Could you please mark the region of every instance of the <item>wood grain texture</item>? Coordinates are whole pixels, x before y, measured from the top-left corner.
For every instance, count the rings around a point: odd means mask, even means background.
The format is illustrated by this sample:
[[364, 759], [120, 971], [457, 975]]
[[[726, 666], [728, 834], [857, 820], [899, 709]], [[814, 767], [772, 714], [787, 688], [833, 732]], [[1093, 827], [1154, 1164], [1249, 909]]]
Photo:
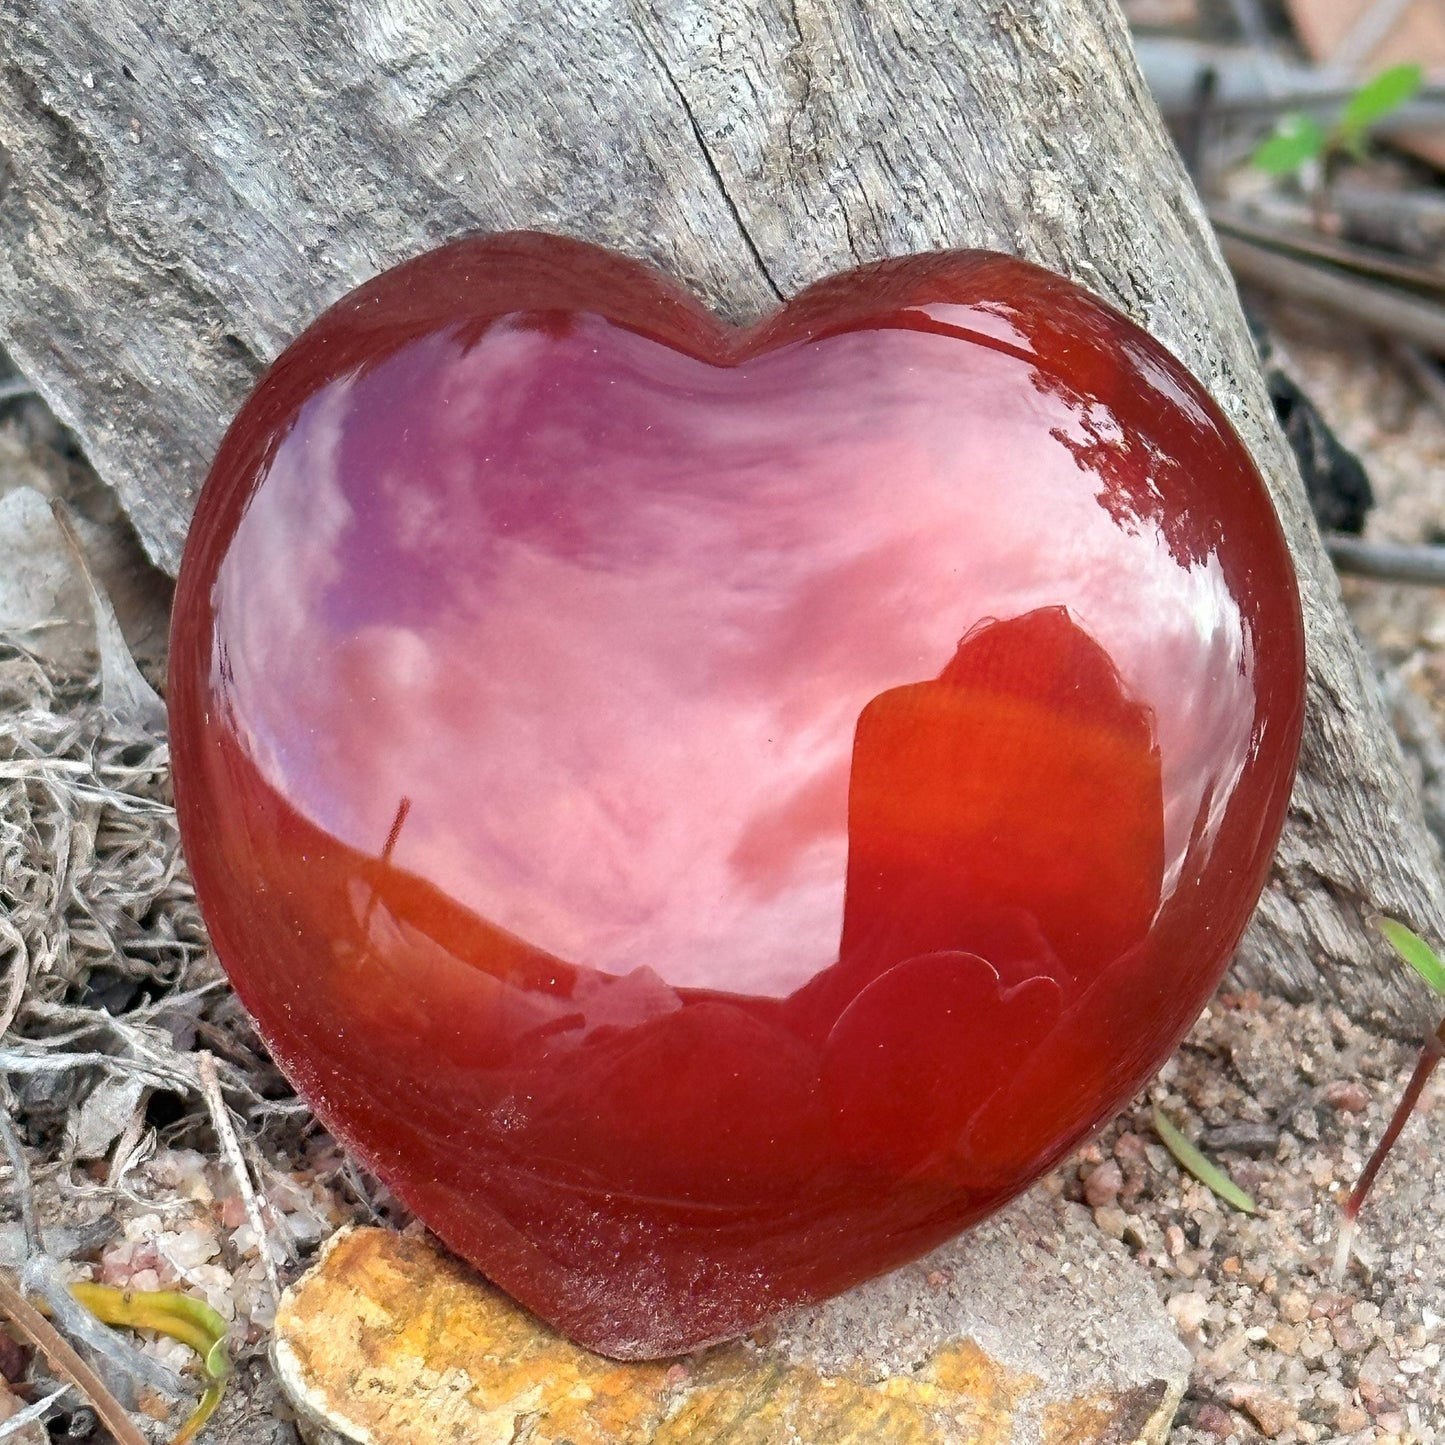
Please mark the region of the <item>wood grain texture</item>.
[[1378, 909], [1430, 931], [1445, 914], [1438, 853], [1405, 775], [1374, 676], [1353, 634], [1260, 378], [1249, 337], [1210, 231], [1135, 67], [1122, 18], [1106, 0], [710, 0], [275, 0], [264, 6], [205, 0], [0, 0], [0, 335], [120, 493], [153, 557], [173, 571], [207, 458], [252, 379], [303, 323], [356, 282], [418, 250], [468, 230], [528, 226], [574, 233], [652, 259], [733, 319], [749, 318], [824, 273], [884, 255], [959, 244], [1009, 250], [1071, 275], [1143, 323], [1197, 373], [1231, 417], [1270, 481], [1297, 559], [1305, 600], [1312, 677], [1303, 767], [1275, 878], [1236, 965], [1239, 980], [1296, 996], [1336, 997], [1352, 1014], [1410, 1031], [1431, 1023], [1429, 1000], [1362, 925]]

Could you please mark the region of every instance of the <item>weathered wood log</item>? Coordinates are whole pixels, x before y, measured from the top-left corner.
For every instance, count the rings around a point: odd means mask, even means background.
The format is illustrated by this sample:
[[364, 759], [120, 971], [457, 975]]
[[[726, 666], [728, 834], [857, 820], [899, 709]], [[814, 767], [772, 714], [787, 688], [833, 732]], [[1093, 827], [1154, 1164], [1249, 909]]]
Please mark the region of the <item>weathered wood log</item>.
[[224, 424], [261, 366], [321, 307], [362, 278], [415, 251], [468, 230], [529, 226], [579, 234], [655, 260], [732, 318], [749, 317], [827, 272], [884, 255], [952, 245], [1012, 250], [1070, 275], [1132, 314], [1196, 371], [1234, 421], [1270, 481], [1297, 560], [1305, 601], [1312, 674], [1302, 771], [1274, 880], [1236, 964], [1239, 980], [1291, 994], [1335, 997], [1355, 1015], [1411, 1030], [1428, 1021], [1427, 1001], [1363, 925], [1379, 909], [1429, 929], [1445, 914], [1445, 885], [1369, 665], [1354, 636], [1257, 369], [1252, 345], [1207, 223], [1141, 80], [1115, 6], [1038, 0], [933, 5], [910, 0], [376, 0], [281, 0], [263, 7], [194, 0], [0, 0], [0, 335], [122, 496], [148, 549], [164, 568], [176, 568], [192, 501]]

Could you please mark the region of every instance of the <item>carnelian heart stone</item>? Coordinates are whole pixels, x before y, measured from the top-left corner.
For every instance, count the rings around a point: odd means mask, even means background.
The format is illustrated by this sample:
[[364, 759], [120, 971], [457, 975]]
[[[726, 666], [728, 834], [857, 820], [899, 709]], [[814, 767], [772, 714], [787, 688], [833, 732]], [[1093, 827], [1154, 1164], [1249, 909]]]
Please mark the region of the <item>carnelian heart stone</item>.
[[219, 955], [281, 1065], [327, 1125], [454, 1249], [568, 1335], [617, 1357], [656, 1357], [714, 1341], [908, 1260], [998, 1208], [1119, 1109], [1165, 1059], [1215, 988], [1264, 884], [1289, 797], [1303, 711], [1303, 633], [1292, 565], [1266, 490], [1241, 444], [1197, 382], [1151, 337], [1068, 281], [1012, 258], [964, 251], [886, 262], [821, 282], [751, 329], [732, 329], [650, 268], [579, 242], [523, 233], [460, 241], [387, 272], [329, 309], [270, 369], [226, 436], [196, 513], [176, 597], [170, 696], [177, 806], [197, 891]]

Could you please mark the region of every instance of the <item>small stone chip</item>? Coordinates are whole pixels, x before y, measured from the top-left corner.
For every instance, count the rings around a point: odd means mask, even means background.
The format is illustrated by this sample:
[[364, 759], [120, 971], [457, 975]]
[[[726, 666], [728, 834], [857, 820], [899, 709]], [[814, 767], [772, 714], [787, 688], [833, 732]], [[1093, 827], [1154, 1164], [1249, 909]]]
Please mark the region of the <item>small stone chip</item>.
[[1115, 1206], [1101, 1206], [1094, 1209], [1094, 1219], [1096, 1225], [1102, 1233], [1111, 1238], [1122, 1240], [1128, 1225], [1128, 1217], [1123, 1210]]
[[1212, 1402], [1205, 1402], [1196, 1410], [1193, 1424], [1196, 1429], [1212, 1434], [1221, 1439], [1237, 1433], [1234, 1418], [1227, 1409]]
[[1241, 1388], [1234, 1392], [1232, 1403], [1247, 1414], [1255, 1423], [1264, 1436], [1272, 1439], [1291, 1429], [1297, 1424], [1299, 1417], [1297, 1409], [1287, 1402], [1262, 1390]]
[[1334, 1418], [1334, 1428], [1340, 1435], [1351, 1435], [1365, 1430], [1370, 1425], [1370, 1418], [1365, 1410], [1351, 1403], [1337, 1407]]
[[1170, 1314], [1179, 1329], [1186, 1334], [1197, 1333], [1207, 1318], [1210, 1306], [1209, 1296], [1201, 1292], [1187, 1292], [1176, 1295], [1170, 1299], [1167, 1306]]
[[1363, 1112], [1370, 1104], [1370, 1093], [1365, 1086], [1354, 1080], [1331, 1082], [1324, 1090], [1324, 1099], [1329, 1106], [1340, 1112], [1355, 1114]]
[[1095, 1167], [1084, 1180], [1084, 1194], [1086, 1202], [1094, 1209], [1115, 1206], [1124, 1181], [1121, 1169], [1118, 1163], [1111, 1159]]
[[1278, 1127], [1269, 1123], [1250, 1121], [1239, 1121], [1203, 1131], [1200, 1142], [1205, 1150], [1212, 1153], [1235, 1153], [1255, 1158], [1272, 1156], [1278, 1148], [1280, 1132]]

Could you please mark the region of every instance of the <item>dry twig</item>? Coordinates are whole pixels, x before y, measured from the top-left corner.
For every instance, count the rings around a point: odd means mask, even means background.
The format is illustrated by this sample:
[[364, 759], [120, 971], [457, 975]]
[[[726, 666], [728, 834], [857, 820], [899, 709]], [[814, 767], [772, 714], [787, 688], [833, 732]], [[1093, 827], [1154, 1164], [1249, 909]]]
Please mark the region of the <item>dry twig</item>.
[[229, 1109], [223, 1098], [217, 1076], [215, 1059], [208, 1051], [199, 1051], [196, 1056], [197, 1068], [201, 1091], [209, 1112], [224, 1159], [233, 1176], [242, 1199], [248, 1222], [256, 1239], [258, 1249], [274, 1301], [280, 1302], [280, 1286], [270, 1246], [270, 1235], [246, 1165], [240, 1149]]
[[1380, 580], [1426, 585], [1445, 586], [1445, 546], [1396, 544], [1368, 541], [1358, 537], [1334, 534], [1325, 537], [1327, 550], [1339, 571]]
[[1445, 355], [1445, 306], [1394, 286], [1362, 278], [1331, 266], [1321, 265], [1222, 231], [1218, 237], [1224, 256], [1239, 279], [1291, 299], [1315, 304], [1355, 321], [1362, 330], [1385, 334], [1422, 347], [1434, 355]]
[[1438, 297], [1445, 294], [1445, 271], [1435, 266], [1401, 258], [1377, 248], [1327, 236], [1316, 230], [1283, 225], [1247, 213], [1235, 206], [1217, 205], [1209, 208], [1210, 219], [1217, 230], [1231, 237], [1326, 266], [1342, 268], [1359, 277], [1412, 289]]

